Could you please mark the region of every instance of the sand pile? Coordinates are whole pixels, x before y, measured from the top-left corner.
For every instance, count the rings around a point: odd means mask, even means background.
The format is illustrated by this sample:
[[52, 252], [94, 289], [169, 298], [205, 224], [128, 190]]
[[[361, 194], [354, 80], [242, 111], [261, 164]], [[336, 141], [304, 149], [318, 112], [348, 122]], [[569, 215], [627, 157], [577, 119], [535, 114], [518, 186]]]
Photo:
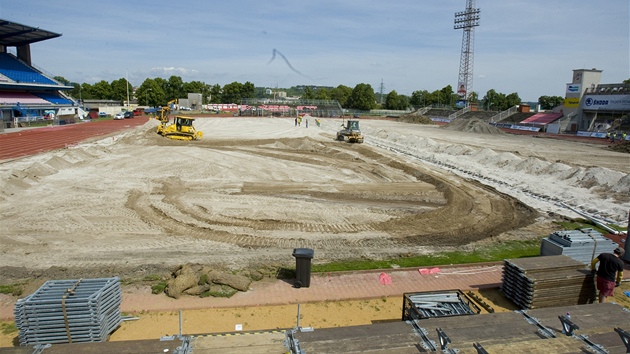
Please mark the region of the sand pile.
[[482, 120], [475, 118], [470, 119], [456, 119], [447, 125], [443, 127], [443, 129], [459, 131], [470, 132], [484, 134], [505, 134], [497, 128], [493, 126]]
[[[532, 143], [531, 137], [500, 133], [488, 139], [485, 134], [467, 135], [465, 139], [452, 131], [494, 132], [495, 128], [477, 119], [458, 119], [445, 128], [436, 126], [417, 128], [410, 125], [397, 127], [392, 124], [381, 123], [373, 135], [369, 126], [365, 126], [364, 134], [381, 146], [435, 165], [460, 175], [475, 179], [517, 198], [538, 209], [572, 217], [578, 217], [571, 211], [561, 206], [562, 202], [589, 214], [593, 210], [599, 215], [620, 224], [627, 222], [627, 211], [630, 206], [630, 175], [626, 157], [597, 145], [581, 144], [550, 139], [542, 143]], [[404, 139], [399, 138], [404, 133]]]

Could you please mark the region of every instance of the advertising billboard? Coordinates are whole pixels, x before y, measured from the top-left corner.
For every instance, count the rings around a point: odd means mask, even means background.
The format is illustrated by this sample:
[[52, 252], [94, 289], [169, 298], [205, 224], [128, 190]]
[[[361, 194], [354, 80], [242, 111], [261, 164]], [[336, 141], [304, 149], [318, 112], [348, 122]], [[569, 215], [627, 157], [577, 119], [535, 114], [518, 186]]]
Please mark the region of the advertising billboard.
[[565, 98], [564, 102], [564, 106], [567, 108], [579, 108], [580, 98], [576, 97], [577, 98]]
[[581, 85], [579, 84], [567, 84], [566, 91], [567, 94], [576, 94], [580, 93], [581, 87]]
[[585, 110], [595, 110], [626, 111], [630, 111], [630, 95], [586, 95], [582, 101], [581, 108]]
[[458, 84], [458, 88], [457, 92], [458, 96], [462, 97], [466, 97], [466, 93], [467, 93], [466, 87], [464, 82], [459, 82]]

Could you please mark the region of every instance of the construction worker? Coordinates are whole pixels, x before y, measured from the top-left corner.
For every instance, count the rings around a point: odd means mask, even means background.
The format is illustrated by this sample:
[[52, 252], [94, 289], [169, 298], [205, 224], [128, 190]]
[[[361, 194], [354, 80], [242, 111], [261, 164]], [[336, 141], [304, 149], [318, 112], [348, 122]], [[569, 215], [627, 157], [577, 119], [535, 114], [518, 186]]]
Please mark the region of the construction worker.
[[624, 131], [622, 134], [622, 140], [625, 141], [627, 137], [627, 133]]
[[[613, 295], [614, 288], [619, 287], [623, 276], [624, 263], [621, 258], [624, 256], [624, 248], [618, 247], [611, 253], [602, 253], [592, 260], [591, 265], [591, 269], [592, 273], [597, 275], [597, 290], [599, 290], [599, 302], [602, 303], [606, 302], [606, 298]], [[599, 267], [595, 270], [597, 263], [599, 263]]]

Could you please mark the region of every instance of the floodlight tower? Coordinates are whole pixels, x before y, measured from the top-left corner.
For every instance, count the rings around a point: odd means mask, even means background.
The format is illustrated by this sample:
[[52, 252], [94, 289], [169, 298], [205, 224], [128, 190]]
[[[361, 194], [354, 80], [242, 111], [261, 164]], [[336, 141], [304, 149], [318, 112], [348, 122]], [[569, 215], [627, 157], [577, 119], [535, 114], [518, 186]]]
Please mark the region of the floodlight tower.
[[459, 73], [457, 89], [457, 93], [463, 100], [467, 100], [468, 93], [472, 92], [473, 82], [474, 50], [474, 27], [479, 26], [480, 9], [475, 7], [475, 0], [467, 0], [467, 4], [464, 12], [455, 12], [454, 29], [463, 29], [462, 47], [461, 51]]

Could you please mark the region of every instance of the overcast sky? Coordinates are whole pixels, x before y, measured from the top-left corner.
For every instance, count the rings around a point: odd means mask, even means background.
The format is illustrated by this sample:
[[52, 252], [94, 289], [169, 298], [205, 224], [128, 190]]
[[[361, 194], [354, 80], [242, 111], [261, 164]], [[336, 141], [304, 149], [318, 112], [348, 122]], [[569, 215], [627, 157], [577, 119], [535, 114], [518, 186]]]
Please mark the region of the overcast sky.
[[[62, 76], [73, 82], [92, 84], [101, 80], [111, 81], [126, 77], [137, 87], [147, 78], [179, 76], [185, 81], [201, 81], [211, 85], [250, 81], [257, 87], [289, 87], [297, 85], [354, 86], [360, 83], [368, 83], [378, 92], [383, 81], [384, 93], [392, 91], [407, 95], [417, 90], [434, 91], [450, 84], [454, 89], [457, 85], [463, 30], [453, 30], [454, 13], [466, 9], [466, 0], [369, 0], [260, 1], [256, 0], [209, 1], [59, 0], [0, 0], [0, 18], [62, 34], [60, 37], [31, 45], [33, 65], [54, 76]], [[516, 92], [525, 101], [536, 101], [540, 95], [564, 96], [566, 84], [570, 82], [573, 69], [596, 68], [603, 71], [602, 83], [617, 83], [630, 78], [630, 1], [623, 0], [476, 0], [476, 7], [481, 9], [480, 26], [475, 28], [473, 90], [483, 97], [490, 88], [506, 94]], [[291, 66], [278, 54], [272, 61], [274, 48], [283, 54]]]

